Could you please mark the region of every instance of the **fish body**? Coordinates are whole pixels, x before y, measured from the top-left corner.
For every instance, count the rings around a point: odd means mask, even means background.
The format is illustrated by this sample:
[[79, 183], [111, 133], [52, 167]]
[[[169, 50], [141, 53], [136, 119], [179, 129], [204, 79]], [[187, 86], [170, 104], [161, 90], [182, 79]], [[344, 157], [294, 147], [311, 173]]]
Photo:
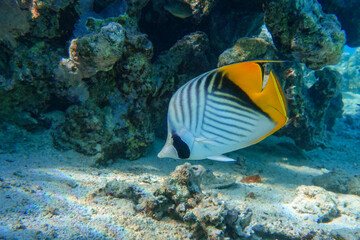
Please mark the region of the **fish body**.
[[192, 16], [192, 10], [190, 6], [188, 4], [179, 2], [173, 2], [165, 5], [164, 8], [166, 10], [174, 16], [183, 19]]
[[285, 125], [288, 120], [286, 100], [282, 89], [276, 77], [272, 71], [268, 74], [265, 73], [264, 64], [270, 62], [281, 62], [279, 61], [258, 60], [236, 63], [218, 68], [205, 73], [191, 80], [178, 89], [170, 100], [167, 117], [168, 133], [166, 144], [157, 156], [161, 158], [166, 157], [180, 159], [198, 160], [207, 158], [219, 161], [230, 161], [231, 159], [222, 155], [222, 154], [240, 149], [259, 142]]

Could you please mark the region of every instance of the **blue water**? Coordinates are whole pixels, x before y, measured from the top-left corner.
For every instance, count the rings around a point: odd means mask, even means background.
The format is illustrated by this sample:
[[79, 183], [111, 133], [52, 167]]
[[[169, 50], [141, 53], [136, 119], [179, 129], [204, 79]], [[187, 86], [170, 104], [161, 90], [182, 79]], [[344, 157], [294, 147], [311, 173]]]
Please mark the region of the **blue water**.
[[345, 45], [344, 52], [345, 53], [350, 53], [351, 55], [355, 52], [357, 48], [353, 48], [348, 46], [349, 45]]

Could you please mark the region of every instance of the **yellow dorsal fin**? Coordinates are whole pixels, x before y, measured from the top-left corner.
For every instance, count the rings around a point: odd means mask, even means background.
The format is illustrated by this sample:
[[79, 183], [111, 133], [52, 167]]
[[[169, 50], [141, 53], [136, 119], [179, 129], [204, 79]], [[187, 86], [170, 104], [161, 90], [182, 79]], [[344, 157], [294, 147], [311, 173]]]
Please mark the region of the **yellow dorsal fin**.
[[248, 61], [230, 64], [219, 68], [218, 71], [223, 72], [223, 75], [227, 75], [228, 79], [230, 80], [238, 86], [245, 92], [249, 95], [259, 93], [262, 91], [263, 85], [263, 80], [264, 75], [263, 70], [260, 63], [283, 62], [285, 62], [281, 60], [255, 60], [251, 61]]
[[[228, 77], [228, 79], [240, 87], [261, 110], [268, 114], [268, 115], [277, 125], [274, 130], [269, 135], [281, 128], [287, 121], [287, 106], [285, 96], [277, 78], [271, 70], [269, 76], [265, 76], [264, 70], [260, 64], [262, 63], [277, 62], [283, 62], [285, 61], [269, 60], [256, 60], [244, 62], [236, 63], [219, 68], [218, 70]], [[265, 77], [268, 77], [268, 81], [263, 90], [263, 82]]]
[[221, 72], [228, 77], [227, 78], [238, 86], [245, 92], [248, 94], [251, 93], [260, 93], [262, 89], [262, 70], [259, 64], [254, 61], [250, 61], [248, 62], [244, 62], [236, 63], [222, 67], [217, 70]]

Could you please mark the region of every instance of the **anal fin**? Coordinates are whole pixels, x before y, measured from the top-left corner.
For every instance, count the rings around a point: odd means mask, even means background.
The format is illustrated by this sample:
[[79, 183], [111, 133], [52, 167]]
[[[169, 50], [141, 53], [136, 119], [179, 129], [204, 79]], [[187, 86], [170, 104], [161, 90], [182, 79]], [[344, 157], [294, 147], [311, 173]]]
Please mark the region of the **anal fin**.
[[225, 156], [224, 155], [220, 155], [218, 156], [211, 156], [207, 157], [207, 159], [214, 160], [214, 161], [229, 162], [236, 162], [236, 160]]

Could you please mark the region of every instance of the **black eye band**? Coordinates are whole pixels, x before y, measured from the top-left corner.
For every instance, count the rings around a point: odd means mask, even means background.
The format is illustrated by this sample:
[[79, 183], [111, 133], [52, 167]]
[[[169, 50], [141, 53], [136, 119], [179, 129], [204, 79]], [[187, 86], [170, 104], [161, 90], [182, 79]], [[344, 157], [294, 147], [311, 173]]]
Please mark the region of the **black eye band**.
[[177, 134], [173, 132], [172, 135], [173, 141], [173, 145], [175, 148], [177, 152], [179, 158], [184, 159], [189, 158], [190, 156], [190, 150], [188, 146]]

